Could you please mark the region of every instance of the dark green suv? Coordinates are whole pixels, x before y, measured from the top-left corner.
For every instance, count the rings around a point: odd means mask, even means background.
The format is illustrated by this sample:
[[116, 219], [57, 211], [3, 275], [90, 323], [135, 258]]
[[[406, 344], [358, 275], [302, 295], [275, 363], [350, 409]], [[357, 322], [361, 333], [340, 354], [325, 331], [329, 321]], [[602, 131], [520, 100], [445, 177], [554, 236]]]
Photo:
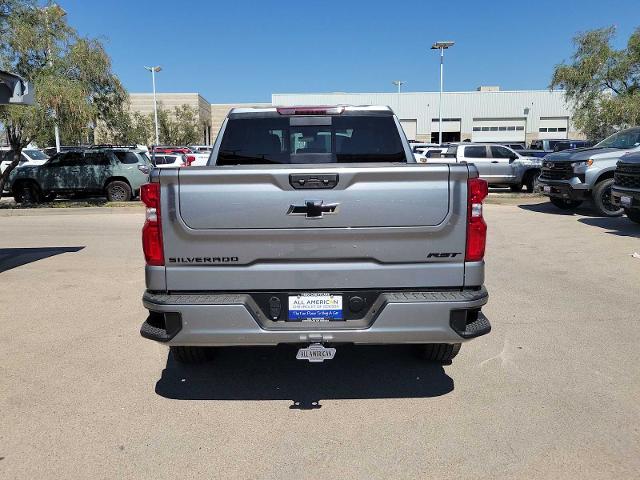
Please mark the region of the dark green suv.
[[137, 149], [123, 148], [89, 148], [58, 153], [41, 166], [27, 166], [16, 168], [10, 177], [11, 190], [15, 200], [20, 203], [38, 203], [42, 201], [51, 201], [59, 194], [105, 195], [109, 201], [127, 201], [137, 196], [141, 185], [147, 182], [149, 172], [152, 166], [145, 152]]

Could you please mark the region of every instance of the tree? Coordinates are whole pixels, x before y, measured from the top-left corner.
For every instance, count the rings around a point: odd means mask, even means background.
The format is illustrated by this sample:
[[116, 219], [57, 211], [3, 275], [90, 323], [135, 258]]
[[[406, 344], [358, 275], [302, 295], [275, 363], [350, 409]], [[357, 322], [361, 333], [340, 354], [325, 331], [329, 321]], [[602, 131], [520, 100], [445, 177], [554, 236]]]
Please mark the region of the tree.
[[90, 139], [95, 125], [99, 120], [108, 125], [112, 124], [126, 98], [126, 94], [119, 80], [111, 71], [111, 62], [101, 43], [94, 39], [80, 37], [75, 30], [66, 23], [64, 10], [54, 4], [41, 8], [32, 0], [0, 0], [0, 67], [18, 73], [32, 83], [35, 90], [35, 103], [32, 107], [0, 106], [0, 123], [4, 124], [11, 148], [14, 152], [14, 160], [0, 176], [0, 195], [11, 172], [18, 164], [22, 149], [33, 140], [43, 145], [52, 143], [55, 123], [59, 125], [62, 140], [71, 143], [83, 143]]
[[160, 142], [164, 144], [173, 145], [187, 145], [197, 143], [200, 135], [197, 113], [196, 109], [186, 104], [176, 107], [171, 111], [162, 108], [160, 103], [158, 110], [158, 121]]
[[144, 115], [139, 112], [130, 112], [127, 104], [126, 108], [121, 108], [118, 112], [114, 114], [110, 127], [107, 127], [104, 122], [100, 122], [96, 127], [96, 137], [100, 143], [105, 143], [121, 145], [149, 145], [153, 143], [154, 135], [153, 115]]
[[626, 47], [620, 50], [614, 49], [611, 44], [615, 33], [615, 26], [584, 32], [573, 38], [576, 49], [569, 64], [560, 64], [555, 67], [550, 88], [560, 87], [566, 91], [566, 99], [575, 107], [574, 124], [591, 139], [600, 139], [621, 128], [640, 124], [640, 27], [629, 37]]

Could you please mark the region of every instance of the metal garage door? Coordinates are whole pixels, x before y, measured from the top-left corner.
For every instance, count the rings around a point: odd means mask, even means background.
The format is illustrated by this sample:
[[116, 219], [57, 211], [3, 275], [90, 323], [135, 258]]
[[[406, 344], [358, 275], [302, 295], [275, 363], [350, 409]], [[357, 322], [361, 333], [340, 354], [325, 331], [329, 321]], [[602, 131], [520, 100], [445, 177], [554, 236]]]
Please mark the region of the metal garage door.
[[403, 129], [408, 140], [415, 140], [417, 133], [417, 119], [405, 119], [400, 121], [401, 125]]
[[500, 119], [473, 119], [472, 136], [472, 141], [477, 142], [525, 142], [525, 118], [502, 118]]
[[543, 139], [566, 139], [568, 134], [568, 117], [541, 117], [538, 132], [538, 138]]
[[[442, 118], [442, 138], [443, 142], [456, 142], [461, 140], [460, 136], [461, 128], [461, 120], [458, 118]], [[440, 124], [439, 119], [433, 118], [431, 124], [431, 141], [435, 143], [439, 141], [439, 134]]]

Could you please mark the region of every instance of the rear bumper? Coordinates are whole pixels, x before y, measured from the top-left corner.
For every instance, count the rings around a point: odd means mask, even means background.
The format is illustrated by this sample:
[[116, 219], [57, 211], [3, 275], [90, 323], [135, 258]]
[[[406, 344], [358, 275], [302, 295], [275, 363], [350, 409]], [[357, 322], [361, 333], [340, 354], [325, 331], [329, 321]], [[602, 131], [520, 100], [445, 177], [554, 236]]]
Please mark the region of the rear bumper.
[[312, 324], [269, 320], [248, 294], [156, 294], [148, 292], [144, 294], [143, 303], [151, 314], [141, 327], [141, 336], [170, 345], [236, 346], [269, 345], [318, 342], [368, 344], [453, 343], [458, 343], [489, 333], [491, 326], [480, 310], [488, 301], [488, 291], [484, 287], [476, 290], [446, 291], [382, 292], [363, 319], [356, 321], [326, 322]]

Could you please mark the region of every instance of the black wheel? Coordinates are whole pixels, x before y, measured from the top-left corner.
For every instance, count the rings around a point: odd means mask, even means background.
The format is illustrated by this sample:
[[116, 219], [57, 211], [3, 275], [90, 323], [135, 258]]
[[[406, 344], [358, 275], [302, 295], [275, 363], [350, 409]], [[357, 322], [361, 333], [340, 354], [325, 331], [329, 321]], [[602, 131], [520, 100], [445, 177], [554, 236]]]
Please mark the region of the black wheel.
[[132, 192], [130, 187], [125, 181], [114, 180], [109, 183], [106, 188], [106, 193], [108, 201], [115, 202], [125, 202], [131, 200], [132, 196]]
[[553, 205], [563, 210], [568, 210], [575, 209], [583, 203], [581, 200], [567, 200], [555, 197], [550, 197], [550, 200]]
[[538, 171], [529, 172], [526, 176], [524, 183], [529, 194], [530, 193], [538, 193], [540, 190], [539, 180], [540, 172]]
[[510, 190], [513, 192], [521, 192], [523, 188], [523, 185], [521, 184], [513, 184], [515, 185], [510, 185]]
[[42, 196], [41, 192], [39, 188], [35, 183], [31, 182], [22, 182], [14, 188], [13, 192], [15, 201], [24, 205], [36, 204], [42, 202]]
[[456, 356], [460, 350], [461, 346], [460, 342], [455, 344], [428, 344], [420, 345], [420, 356], [427, 361], [436, 362], [446, 364], [450, 363]]
[[628, 218], [632, 221], [640, 224], [640, 210], [636, 209], [631, 209], [625, 208], [624, 211]]
[[593, 203], [596, 210], [602, 216], [612, 217], [621, 216], [623, 213], [623, 209], [612, 203], [611, 198], [611, 188], [614, 182], [614, 178], [608, 178], [597, 183], [592, 192]]
[[170, 349], [171, 353], [176, 361], [180, 363], [191, 364], [195, 364], [207, 362], [213, 358], [214, 349], [210, 347], [188, 346], [171, 346]]

